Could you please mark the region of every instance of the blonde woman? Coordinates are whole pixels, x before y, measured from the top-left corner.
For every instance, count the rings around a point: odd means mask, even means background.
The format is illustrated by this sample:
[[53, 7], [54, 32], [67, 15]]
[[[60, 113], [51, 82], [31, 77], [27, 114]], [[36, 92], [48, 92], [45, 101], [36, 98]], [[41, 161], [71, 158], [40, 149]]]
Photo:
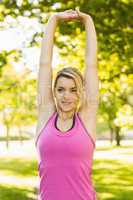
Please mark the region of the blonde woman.
[[[84, 13], [77, 9], [75, 10], [69, 10], [55, 14], [50, 18], [47, 24], [42, 42], [38, 83], [38, 119], [37, 130], [36, 147], [38, 152], [39, 162], [38, 167], [40, 179], [40, 183], [38, 195], [38, 200], [96, 200], [96, 192], [91, 177], [92, 172], [93, 154], [95, 148], [96, 134], [96, 115], [98, 107], [98, 84], [97, 61], [97, 44], [95, 28], [91, 16]], [[85, 64], [84, 77], [74, 66], [65, 68], [58, 72], [52, 88], [52, 59], [54, 35], [56, 27], [61, 20], [65, 21], [74, 20], [80, 20], [85, 25], [86, 35], [86, 41]]]

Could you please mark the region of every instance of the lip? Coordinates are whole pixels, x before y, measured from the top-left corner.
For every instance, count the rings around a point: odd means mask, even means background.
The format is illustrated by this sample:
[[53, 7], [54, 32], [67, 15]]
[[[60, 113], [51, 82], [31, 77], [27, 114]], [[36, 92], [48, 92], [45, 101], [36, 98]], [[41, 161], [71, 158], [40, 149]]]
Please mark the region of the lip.
[[70, 104], [72, 102], [66, 102], [62, 101], [63, 104]]

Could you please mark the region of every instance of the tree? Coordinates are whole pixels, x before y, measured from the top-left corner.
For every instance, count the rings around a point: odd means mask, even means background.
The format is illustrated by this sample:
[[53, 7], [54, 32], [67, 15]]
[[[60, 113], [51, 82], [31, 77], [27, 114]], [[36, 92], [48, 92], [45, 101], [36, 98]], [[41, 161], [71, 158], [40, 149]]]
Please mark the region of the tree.
[[[35, 1], [31, 3], [30, 1], [26, 0], [21, 1], [21, 4], [17, 4], [17, 1], [5, 0], [0, 5], [1, 12], [0, 16], [0, 20], [4, 21], [9, 15], [17, 19], [18, 16], [24, 16], [28, 18], [37, 17], [44, 26], [48, 18], [52, 13], [79, 6], [82, 11], [88, 13], [93, 17], [95, 24], [97, 33], [99, 50], [98, 55], [98, 64], [100, 84], [100, 106], [99, 110], [100, 116], [106, 116], [110, 132], [114, 132], [116, 136], [117, 144], [120, 144], [122, 125], [120, 123], [116, 123], [122, 108], [124, 108], [127, 104], [131, 109], [132, 103], [129, 99], [132, 93], [132, 87], [133, 79], [132, 75], [133, 71], [132, 60], [132, 48], [131, 46], [133, 42], [132, 33], [133, 32], [132, 25], [132, 12], [133, 2], [130, 0], [89, 0], [87, 4], [86, 1], [69, 1], [63, 0], [59, 2], [54, 0]], [[61, 23], [57, 30], [55, 43], [59, 53], [59, 59], [61, 62], [55, 71], [64, 66], [71, 65], [78, 67], [82, 72], [84, 67], [84, 59], [85, 37], [84, 27], [80, 22]], [[39, 45], [37, 38], [43, 35], [39, 32], [36, 32], [31, 41], [31, 46]]]

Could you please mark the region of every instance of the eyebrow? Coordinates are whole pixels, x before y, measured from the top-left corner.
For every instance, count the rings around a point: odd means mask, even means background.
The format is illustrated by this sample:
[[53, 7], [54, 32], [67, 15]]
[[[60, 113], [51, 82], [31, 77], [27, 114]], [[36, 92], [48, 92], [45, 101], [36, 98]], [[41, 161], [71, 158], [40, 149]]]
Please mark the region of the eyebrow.
[[[73, 87], [70, 89], [77, 89], [77, 87]], [[65, 87], [59, 86], [57, 87], [59, 88], [63, 88]]]

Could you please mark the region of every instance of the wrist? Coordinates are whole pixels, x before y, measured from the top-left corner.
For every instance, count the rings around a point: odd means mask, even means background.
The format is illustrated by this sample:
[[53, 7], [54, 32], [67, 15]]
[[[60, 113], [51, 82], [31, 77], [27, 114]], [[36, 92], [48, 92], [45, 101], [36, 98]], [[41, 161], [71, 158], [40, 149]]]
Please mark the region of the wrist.
[[50, 19], [54, 21], [56, 22], [54, 23], [58, 23], [59, 19], [57, 15], [58, 14], [55, 14], [51, 16]]
[[92, 20], [91, 16], [88, 15], [83, 18], [83, 22], [85, 25], [89, 23], [91, 20], [92, 22]]
[[60, 19], [58, 13], [56, 13], [53, 15], [53, 17], [57, 23], [58, 21], [59, 23]]

